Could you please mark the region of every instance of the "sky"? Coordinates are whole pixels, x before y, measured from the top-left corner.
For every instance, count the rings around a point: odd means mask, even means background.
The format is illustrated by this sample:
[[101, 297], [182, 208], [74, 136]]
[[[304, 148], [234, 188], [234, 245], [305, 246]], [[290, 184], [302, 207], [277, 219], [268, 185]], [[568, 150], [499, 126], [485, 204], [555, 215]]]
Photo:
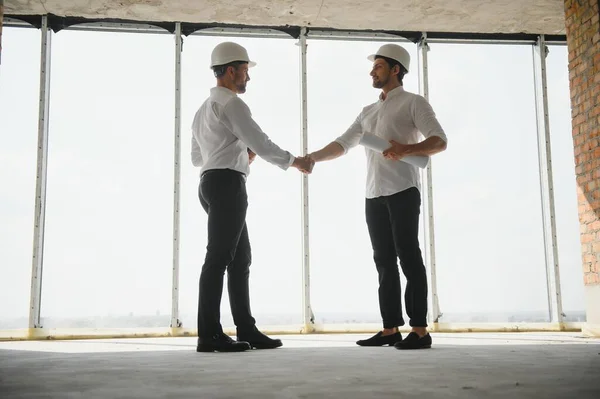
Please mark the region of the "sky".
[[[46, 327], [72, 327], [72, 319], [89, 319], [92, 326], [102, 326], [106, 317], [170, 315], [171, 301], [174, 133], [174, 38], [170, 35], [67, 31], [52, 36], [47, 206], [41, 315]], [[440, 309], [447, 319], [467, 321], [486, 312], [490, 321], [506, 322], [518, 312], [547, 312], [547, 304], [535, 114], [532, 45], [433, 44], [429, 53], [430, 101], [449, 139], [448, 150], [433, 157], [433, 172], [437, 281]], [[26, 328], [29, 307], [37, 142], [40, 30], [4, 27], [0, 87], [0, 325]], [[378, 322], [377, 278], [364, 216], [366, 159], [362, 147], [337, 160], [316, 165], [309, 182], [311, 300], [317, 321]], [[295, 169], [284, 171], [258, 158], [252, 165], [248, 181], [249, 207], [247, 219], [253, 255], [251, 270], [251, 303], [259, 324], [301, 324], [302, 284], [301, 174]], [[384, 43], [308, 40], [308, 151], [317, 150], [345, 132], [363, 107], [377, 100], [378, 91], [371, 86], [368, 56]], [[200, 171], [190, 164], [191, 122], [215, 81], [208, 66], [213, 46], [232, 38], [185, 36], [182, 56], [180, 312], [184, 327], [195, 328], [198, 280], [206, 247], [206, 217], [196, 197]], [[563, 307], [567, 313], [584, 310], [583, 285], [571, 130], [566, 46], [552, 46], [547, 60], [550, 122]], [[257, 63], [244, 98], [261, 128], [281, 147], [299, 156], [301, 143], [299, 48], [295, 39], [236, 39]], [[418, 92], [417, 46], [405, 43], [412, 57], [412, 69], [405, 79], [405, 90]], [[231, 325], [226, 290], [222, 302], [223, 325]]]

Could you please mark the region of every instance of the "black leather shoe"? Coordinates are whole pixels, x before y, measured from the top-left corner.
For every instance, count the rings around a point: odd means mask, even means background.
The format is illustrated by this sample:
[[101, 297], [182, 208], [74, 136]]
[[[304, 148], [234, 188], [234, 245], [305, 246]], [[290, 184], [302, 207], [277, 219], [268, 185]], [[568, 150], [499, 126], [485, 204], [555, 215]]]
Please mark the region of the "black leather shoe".
[[255, 328], [251, 330], [246, 331], [237, 330], [237, 337], [238, 341], [243, 341], [248, 342], [251, 347], [258, 349], [271, 349], [283, 346], [282, 345], [282, 341], [279, 339], [273, 339], [267, 336]]
[[384, 336], [382, 330], [372, 337], [364, 340], [360, 340], [356, 342], [357, 345], [362, 346], [382, 346], [387, 345], [392, 346], [396, 343], [402, 340], [402, 336], [400, 332], [389, 335]]
[[426, 349], [431, 348], [432, 343], [432, 339], [429, 333], [422, 337], [420, 337], [416, 332], [412, 332], [402, 341], [398, 342], [394, 345], [396, 349], [406, 350], [417, 349]]
[[237, 341], [237, 342], [227, 335], [223, 333], [219, 333], [207, 339], [198, 338], [197, 352], [240, 352], [245, 351], [251, 349], [249, 342]]

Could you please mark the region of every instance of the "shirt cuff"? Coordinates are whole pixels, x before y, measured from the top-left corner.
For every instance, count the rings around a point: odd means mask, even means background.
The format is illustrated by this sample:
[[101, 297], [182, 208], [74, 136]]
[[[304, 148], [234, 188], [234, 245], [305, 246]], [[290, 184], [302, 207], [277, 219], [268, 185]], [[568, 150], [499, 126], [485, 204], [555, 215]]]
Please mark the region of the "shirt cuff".
[[446, 134], [443, 132], [435, 132], [429, 135], [431, 136], [428, 137], [438, 137], [443, 140], [447, 145], [448, 141]]
[[292, 154], [290, 152], [290, 159], [287, 165], [286, 169], [289, 169], [293, 163], [296, 157]]
[[344, 155], [348, 153], [348, 148], [347, 144], [342, 141], [338, 139], [337, 139], [333, 141], [337, 143], [342, 147], [342, 148], [344, 152]]

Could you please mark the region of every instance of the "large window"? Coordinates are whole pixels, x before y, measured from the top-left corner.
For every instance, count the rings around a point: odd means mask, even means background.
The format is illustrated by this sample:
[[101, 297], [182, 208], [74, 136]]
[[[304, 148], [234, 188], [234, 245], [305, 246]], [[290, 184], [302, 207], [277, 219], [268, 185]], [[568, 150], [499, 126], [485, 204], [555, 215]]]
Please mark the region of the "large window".
[[[48, 169], [41, 317], [44, 328], [100, 327], [169, 327], [172, 293], [175, 43], [174, 34], [120, 33], [64, 30], [52, 35]], [[430, 102], [450, 140], [447, 151], [433, 157], [433, 196], [437, 285], [442, 322], [544, 322], [549, 320], [543, 234], [532, 52], [531, 45], [432, 44], [428, 55]], [[225, 40], [244, 45], [257, 66], [251, 70], [248, 91], [240, 97], [248, 104], [256, 121], [276, 144], [298, 156], [301, 152], [300, 51], [296, 38], [239, 38], [193, 35], [183, 37], [182, 67], [180, 257], [179, 316], [184, 328], [196, 328], [199, 277], [207, 250], [207, 217], [198, 200], [199, 169], [191, 166], [191, 125], [195, 114], [216, 82], [209, 66], [212, 49]], [[40, 29], [4, 28], [0, 79], [0, 229], [0, 330], [28, 327], [34, 221], [39, 95]], [[317, 325], [380, 323], [377, 275], [365, 218], [366, 157], [361, 146], [336, 160], [317, 164], [309, 178], [310, 282], [311, 302]], [[247, 219], [252, 251], [250, 286], [252, 310], [260, 327], [288, 327], [302, 324], [302, 174], [292, 167], [286, 172], [257, 157], [247, 181], [249, 204]], [[308, 152], [320, 149], [344, 133], [365, 106], [378, 100], [380, 91], [372, 87], [368, 57], [384, 43], [309, 39], [307, 58], [308, 118]], [[567, 321], [585, 321], [583, 277], [574, 165], [566, 46], [551, 46], [546, 62], [555, 204], [563, 307]], [[417, 45], [404, 42], [413, 62], [403, 85], [408, 92], [419, 93]], [[223, 327], [234, 327], [225, 283], [221, 306]], [[422, 217], [419, 238], [427, 268], [426, 247]], [[427, 204], [422, 186], [422, 214]], [[403, 295], [407, 279], [401, 274]]]
[[438, 292], [443, 322], [539, 322], [548, 320], [547, 298], [542, 223], [532, 56], [531, 46], [433, 44], [429, 56], [429, 80], [432, 104], [449, 138], [448, 150], [434, 158], [434, 197]]
[[[310, 178], [310, 244], [311, 266], [311, 300], [317, 323], [381, 323], [378, 301], [378, 280], [365, 218], [366, 159], [363, 147], [356, 147], [344, 156], [336, 160], [317, 164]], [[309, 151], [318, 150], [345, 132], [365, 106], [377, 101], [380, 91], [373, 88], [369, 74], [373, 65], [366, 57], [376, 52], [381, 43], [308, 40], [308, 91]], [[404, 84], [407, 91], [418, 92], [418, 71], [415, 45], [405, 42], [404, 47], [412, 54], [412, 70], [405, 78]], [[402, 275], [403, 290], [405, 280]]]
[[30, 292], [33, 237], [36, 171], [40, 56], [40, 31], [33, 29], [4, 28], [2, 35], [3, 46], [0, 73], [0, 183], [2, 187], [2, 194], [0, 198], [0, 285], [0, 329], [26, 328], [28, 324], [28, 313]]
[[[207, 235], [207, 217], [198, 200], [199, 169], [192, 166], [190, 158], [191, 126], [195, 113], [209, 94], [216, 81], [209, 67], [211, 50], [219, 43], [232, 40], [247, 48], [250, 58], [258, 63], [249, 73], [251, 78], [246, 93], [240, 96], [248, 105], [255, 120], [274, 143], [296, 155], [300, 154], [300, 92], [298, 47], [292, 39], [258, 39], [191, 36], [184, 39], [183, 70], [181, 228], [181, 269], [180, 312], [184, 327], [196, 328], [197, 318], [198, 283], [206, 251]], [[252, 264], [250, 270], [250, 291], [252, 310], [259, 326], [301, 324], [302, 296], [300, 187], [301, 181], [300, 173], [294, 168], [284, 171], [257, 157], [253, 164], [247, 182], [249, 201], [247, 221], [252, 251]], [[225, 328], [233, 326], [225, 280], [221, 306], [222, 324]]]
[[547, 82], [553, 173], [557, 232], [563, 308], [567, 321], [585, 321], [585, 308], [582, 259], [581, 255], [580, 228], [577, 205], [577, 186], [575, 172], [570, 105], [568, 62], [568, 51], [566, 46], [550, 46], [547, 61]]
[[172, 35], [158, 35], [68, 31], [61, 31], [53, 37], [46, 235], [42, 305], [42, 319], [44, 327], [153, 327], [169, 325], [171, 302], [174, 85], [174, 40]]

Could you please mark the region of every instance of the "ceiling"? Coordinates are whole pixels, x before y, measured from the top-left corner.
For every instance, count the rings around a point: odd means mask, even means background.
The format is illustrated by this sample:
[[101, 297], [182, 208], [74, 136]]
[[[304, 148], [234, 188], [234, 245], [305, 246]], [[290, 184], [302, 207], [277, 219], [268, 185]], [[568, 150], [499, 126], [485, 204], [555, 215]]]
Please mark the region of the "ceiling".
[[136, 0], [5, 0], [5, 15], [53, 14], [63, 17], [81, 17], [95, 19], [121, 19], [145, 22], [183, 22], [228, 24], [250, 26], [303, 26], [317, 28], [329, 28], [345, 30], [378, 30], [444, 32], [460, 33], [549, 34], [565, 35], [564, 0], [302, 0]]

